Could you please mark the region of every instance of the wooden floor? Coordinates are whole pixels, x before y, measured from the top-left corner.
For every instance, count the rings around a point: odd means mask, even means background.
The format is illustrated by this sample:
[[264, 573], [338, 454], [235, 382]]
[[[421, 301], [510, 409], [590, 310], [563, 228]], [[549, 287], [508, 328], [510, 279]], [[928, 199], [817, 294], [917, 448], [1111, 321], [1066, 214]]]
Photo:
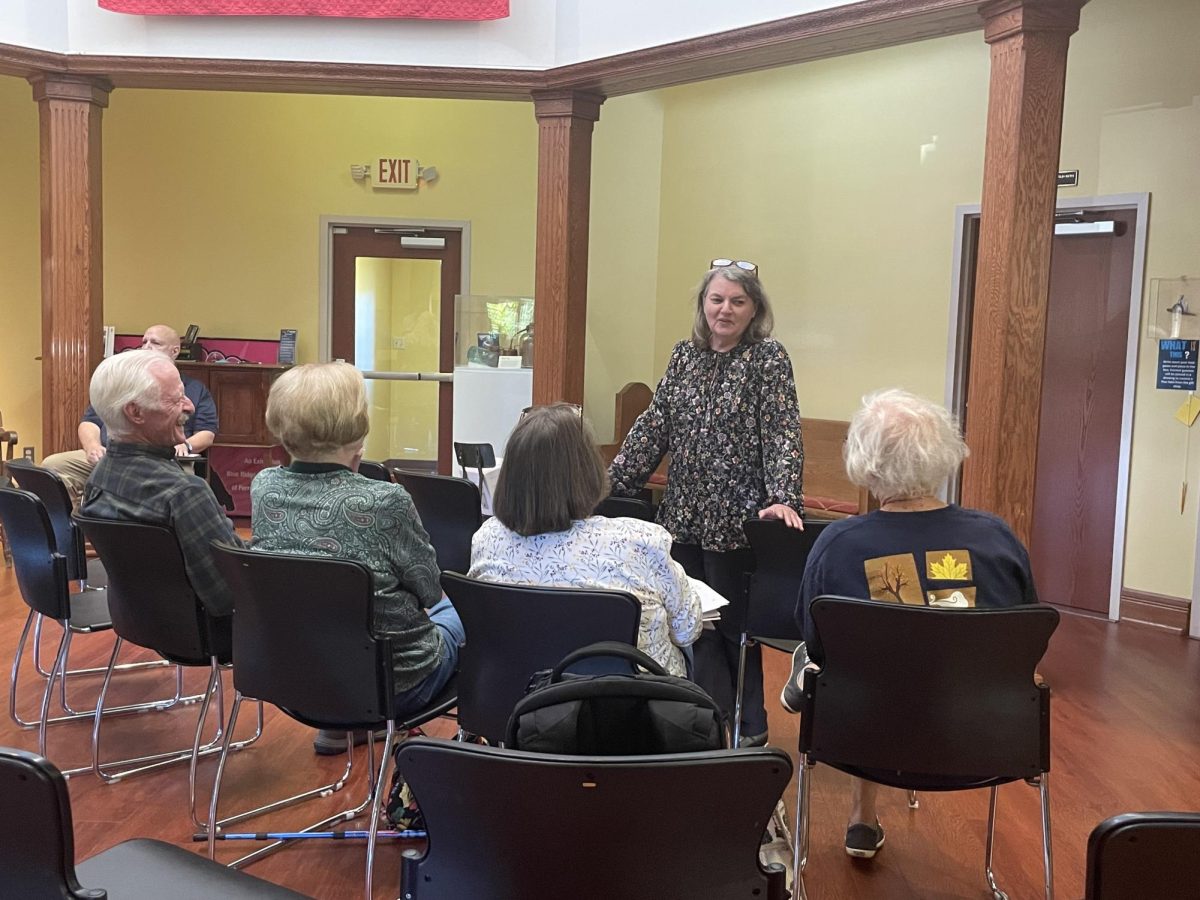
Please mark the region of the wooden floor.
[[[1200, 644], [1170, 632], [1136, 624], [1116, 625], [1066, 614], [1041, 669], [1054, 691], [1052, 806], [1057, 897], [1082, 897], [1086, 836], [1099, 820], [1122, 811], [1157, 809], [1200, 810]], [[920, 810], [910, 812], [900, 792], [884, 792], [881, 813], [888, 845], [873, 862], [851, 861], [841, 850], [847, 807], [847, 780], [838, 773], [818, 767], [814, 784], [813, 849], [806, 882], [812, 900], [987, 897], [981, 867], [987, 792], [922, 795]], [[185, 768], [177, 767], [106, 786], [89, 773], [70, 779], [79, 860], [130, 837], [151, 836], [200, 851], [190, 840]], [[268, 709], [266, 734], [253, 749], [231, 758], [222, 807], [240, 808], [331, 777], [342, 763], [313, 755], [310, 730]], [[322, 899], [361, 897], [364, 851], [354, 843], [306, 842], [250, 867], [252, 873]], [[1013, 900], [1041, 896], [1041, 855], [1036, 791], [1022, 783], [1001, 788], [995, 872]], [[128, 753], [140, 746], [163, 749], [190, 741], [196, 707], [111, 720], [106, 730], [106, 753]], [[26, 612], [11, 571], [0, 568], [0, 660], [10, 661]], [[51, 728], [48, 755], [61, 767], [80, 765], [88, 759], [90, 725], [72, 723]], [[396, 898], [401, 844], [383, 844], [376, 864], [375, 898]], [[335, 809], [343, 794], [261, 820], [252, 829], [293, 827], [319, 818], [317, 808]], [[772, 743], [789, 749], [796, 745], [796, 722], [773, 702], [769, 711]], [[164, 673], [141, 673], [122, 678], [124, 697], [170, 687]], [[84, 637], [76, 643], [75, 665], [103, 660], [112, 646], [107, 636]], [[0, 725], [0, 744], [35, 750], [36, 733], [17, 729], [6, 715]], [[767, 650], [767, 697], [775, 698], [787, 671], [784, 656]], [[32, 717], [40, 690], [28, 667], [21, 680], [26, 718]], [[98, 679], [84, 677], [73, 684], [71, 694], [80, 709], [96, 694]], [[219, 859], [229, 860], [252, 844], [219, 844]], [[452, 727], [446, 722], [428, 730], [447, 736]], [[207, 761], [200, 774], [210, 780], [216, 764]], [[200, 685], [199, 673], [189, 673], [188, 686]], [[350, 789], [363, 787], [359, 776]]]

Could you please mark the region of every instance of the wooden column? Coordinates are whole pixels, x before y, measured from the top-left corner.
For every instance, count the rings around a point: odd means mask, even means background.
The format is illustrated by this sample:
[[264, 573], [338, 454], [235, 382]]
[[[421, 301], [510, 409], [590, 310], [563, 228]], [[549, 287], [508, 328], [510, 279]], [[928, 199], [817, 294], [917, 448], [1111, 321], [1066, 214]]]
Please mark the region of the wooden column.
[[985, 39], [992, 47], [980, 237], [965, 434], [971, 451], [963, 472], [962, 503], [1001, 515], [1025, 543], [1030, 538], [1035, 482], [1047, 300], [1068, 39], [1078, 27], [1080, 0], [996, 0], [981, 7]]
[[598, 94], [570, 91], [534, 92], [534, 109], [539, 131], [535, 298], [535, 361], [533, 373], [533, 403], [542, 404], [560, 401], [583, 403], [592, 130], [604, 98]]
[[40, 145], [42, 342], [43, 455], [78, 446], [77, 425], [88, 400], [89, 376], [102, 357], [102, 315], [101, 115], [112, 86], [106, 79], [53, 74], [30, 77], [34, 98], [39, 105]]

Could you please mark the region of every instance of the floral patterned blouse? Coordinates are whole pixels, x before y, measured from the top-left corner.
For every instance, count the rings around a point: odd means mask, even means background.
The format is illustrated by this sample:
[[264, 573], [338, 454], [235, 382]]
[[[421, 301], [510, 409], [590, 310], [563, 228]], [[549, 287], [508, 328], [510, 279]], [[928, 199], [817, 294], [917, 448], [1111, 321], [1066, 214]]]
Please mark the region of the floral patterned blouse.
[[668, 451], [671, 455], [666, 494], [657, 519], [678, 541], [714, 551], [726, 551], [748, 546], [741, 523], [769, 505], [782, 502], [803, 515], [803, 450], [798, 402], [790, 359], [780, 342], [769, 338], [755, 343], [743, 342], [727, 353], [697, 348], [690, 340], [677, 343], [649, 407], [635, 422], [609, 469], [614, 495], [628, 495], [640, 490]]
[[692, 644], [700, 635], [702, 628], [700, 597], [680, 565], [670, 557], [671, 536], [663, 527], [636, 519], [593, 517], [574, 521], [568, 530], [525, 537], [507, 528], [496, 518], [488, 519], [473, 536], [469, 577], [509, 584], [625, 590], [641, 601], [638, 647], [675, 675], [685, 676], [685, 663], [680, 647]]

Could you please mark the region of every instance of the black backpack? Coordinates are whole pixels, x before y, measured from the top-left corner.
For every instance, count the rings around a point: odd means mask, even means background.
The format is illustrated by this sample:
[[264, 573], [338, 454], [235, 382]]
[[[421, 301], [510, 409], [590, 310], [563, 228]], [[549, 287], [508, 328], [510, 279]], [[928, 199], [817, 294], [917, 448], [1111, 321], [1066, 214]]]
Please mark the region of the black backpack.
[[[715, 701], [700, 687], [684, 678], [668, 675], [657, 662], [633, 646], [612, 640], [588, 645], [569, 654], [553, 669], [535, 673], [526, 696], [516, 705], [507, 725], [506, 747], [526, 751], [573, 755], [633, 755], [679, 753], [723, 749], [727, 746], [721, 711]], [[648, 672], [593, 675], [563, 674], [574, 663], [596, 657], [616, 657], [635, 664]]]

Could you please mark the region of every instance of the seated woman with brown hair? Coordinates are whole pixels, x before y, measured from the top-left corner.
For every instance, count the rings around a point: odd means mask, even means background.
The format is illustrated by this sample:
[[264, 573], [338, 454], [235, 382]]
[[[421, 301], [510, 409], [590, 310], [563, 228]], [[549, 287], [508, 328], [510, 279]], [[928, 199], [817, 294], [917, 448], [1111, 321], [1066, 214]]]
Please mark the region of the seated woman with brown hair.
[[673, 675], [686, 675], [684, 649], [699, 637], [702, 627], [700, 596], [681, 566], [670, 557], [672, 536], [660, 525], [631, 518], [608, 518], [591, 515], [597, 504], [608, 492], [607, 474], [590, 427], [577, 406], [563, 403], [527, 410], [509, 437], [493, 503], [494, 514], [473, 537], [470, 578], [512, 584], [622, 590], [635, 596], [642, 604], [638, 646]]
[[[265, 423], [293, 458], [289, 466], [263, 469], [251, 484], [253, 548], [278, 552], [329, 556], [360, 561], [371, 569], [375, 596], [373, 633], [391, 639], [397, 718], [425, 708], [457, 668], [458, 648], [464, 637], [462, 621], [442, 592], [436, 556], [410, 497], [402, 486], [357, 475], [369, 422], [365, 385], [359, 370], [343, 362], [295, 366], [277, 379], [269, 392]], [[322, 732], [313, 746], [320, 755], [345, 751], [345, 735]]]

